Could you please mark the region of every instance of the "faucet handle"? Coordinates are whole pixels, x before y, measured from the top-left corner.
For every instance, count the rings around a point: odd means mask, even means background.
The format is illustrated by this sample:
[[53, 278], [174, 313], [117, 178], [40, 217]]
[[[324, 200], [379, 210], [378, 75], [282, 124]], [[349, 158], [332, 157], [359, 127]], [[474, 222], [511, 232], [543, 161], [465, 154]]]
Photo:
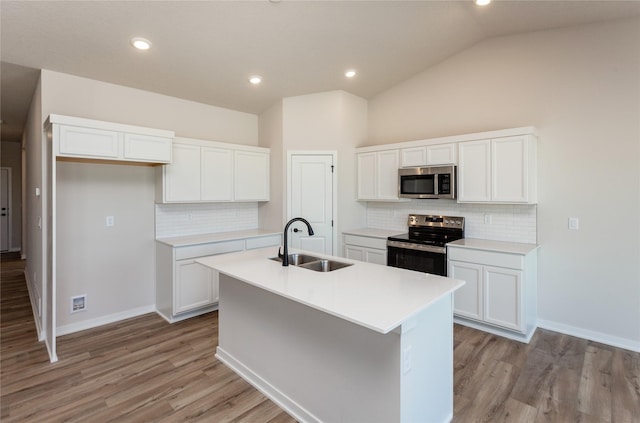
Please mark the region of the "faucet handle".
[[278, 254], [278, 258], [283, 259], [284, 257], [284, 253], [283, 255], [281, 251], [282, 247], [280, 245], [279, 247]]

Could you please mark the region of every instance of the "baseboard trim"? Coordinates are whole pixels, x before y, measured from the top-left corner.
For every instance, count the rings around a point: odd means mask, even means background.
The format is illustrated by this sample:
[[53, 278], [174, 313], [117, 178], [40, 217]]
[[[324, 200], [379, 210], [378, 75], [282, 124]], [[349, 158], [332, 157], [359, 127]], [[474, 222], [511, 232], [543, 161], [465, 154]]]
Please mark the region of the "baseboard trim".
[[280, 391], [234, 357], [219, 346], [216, 351], [216, 358], [233, 370], [237, 374], [293, 417], [298, 421], [304, 423], [308, 422], [321, 423], [321, 421], [311, 413], [305, 409], [296, 402]]
[[640, 352], [640, 342], [631, 340], [626, 338], [622, 338], [610, 335], [600, 332], [592, 331], [556, 322], [538, 319], [538, 327], [544, 329], [565, 334], [616, 347], [636, 352]]
[[26, 269], [23, 271], [28, 290], [29, 300], [31, 305], [38, 338], [39, 341], [45, 341], [46, 334], [41, 326], [41, 319], [38, 314], [38, 310], [37, 305], [34, 301], [36, 297], [32, 291], [31, 282], [29, 278], [27, 270]]
[[530, 328], [527, 334], [523, 334], [481, 323], [466, 319], [458, 316], [454, 316], [454, 323], [469, 327], [513, 340], [528, 344], [533, 336], [537, 327]]
[[75, 323], [59, 326], [56, 329], [56, 336], [60, 336], [77, 332], [97, 327], [146, 314], [155, 312], [155, 305], [150, 305], [104, 316]]

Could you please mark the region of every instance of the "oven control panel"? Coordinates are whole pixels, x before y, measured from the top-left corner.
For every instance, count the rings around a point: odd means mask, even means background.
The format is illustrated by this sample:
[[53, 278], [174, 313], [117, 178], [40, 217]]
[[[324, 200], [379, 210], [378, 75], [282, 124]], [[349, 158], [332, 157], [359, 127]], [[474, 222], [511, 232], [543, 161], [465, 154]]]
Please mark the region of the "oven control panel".
[[408, 220], [409, 227], [438, 227], [455, 228], [464, 229], [464, 217], [433, 215], [424, 215], [410, 214]]

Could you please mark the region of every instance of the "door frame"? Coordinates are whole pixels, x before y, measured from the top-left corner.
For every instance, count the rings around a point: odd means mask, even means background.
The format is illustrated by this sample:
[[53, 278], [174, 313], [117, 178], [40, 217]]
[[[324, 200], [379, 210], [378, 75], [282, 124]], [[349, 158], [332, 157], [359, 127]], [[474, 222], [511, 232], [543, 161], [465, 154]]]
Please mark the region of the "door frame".
[[338, 179], [337, 164], [338, 152], [335, 150], [287, 150], [287, 158], [286, 165], [287, 169], [286, 184], [286, 211], [285, 222], [292, 218], [291, 203], [292, 205], [291, 192], [292, 155], [304, 155], [311, 156], [315, 155], [332, 156], [334, 169], [333, 170], [332, 203], [333, 224], [332, 231], [332, 255], [337, 256], [338, 246], [337, 232], [338, 224], [338, 216], [337, 212], [338, 208], [338, 194], [337, 190], [338, 184]]
[[6, 252], [10, 252], [14, 251], [12, 248], [12, 233], [13, 221], [12, 192], [12, 167], [0, 167], [0, 170], [7, 170], [7, 206], [8, 210], [7, 223], [7, 231], [6, 235], [7, 239], [7, 248]]

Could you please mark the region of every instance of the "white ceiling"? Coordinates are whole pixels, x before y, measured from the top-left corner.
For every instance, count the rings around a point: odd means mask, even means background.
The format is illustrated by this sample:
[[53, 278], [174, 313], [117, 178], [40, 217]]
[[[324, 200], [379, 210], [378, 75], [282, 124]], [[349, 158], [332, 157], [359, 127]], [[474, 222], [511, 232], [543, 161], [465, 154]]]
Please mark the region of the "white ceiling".
[[[496, 1], [487, 7], [479, 8], [470, 1], [293, 1], [21, 1], [1, 0], [0, 5], [2, 80], [2, 140], [8, 140], [21, 131], [37, 73], [29, 69], [47, 69], [155, 92], [250, 113], [260, 113], [283, 97], [340, 89], [367, 99], [486, 38], [535, 31], [640, 15], [640, 1]], [[152, 40], [153, 48], [146, 52], [134, 51], [128, 41], [135, 35]], [[252, 86], [246, 79], [253, 74], [261, 74], [264, 79], [260, 86]], [[348, 81], [343, 72], [351, 68], [358, 70], [356, 78]]]

